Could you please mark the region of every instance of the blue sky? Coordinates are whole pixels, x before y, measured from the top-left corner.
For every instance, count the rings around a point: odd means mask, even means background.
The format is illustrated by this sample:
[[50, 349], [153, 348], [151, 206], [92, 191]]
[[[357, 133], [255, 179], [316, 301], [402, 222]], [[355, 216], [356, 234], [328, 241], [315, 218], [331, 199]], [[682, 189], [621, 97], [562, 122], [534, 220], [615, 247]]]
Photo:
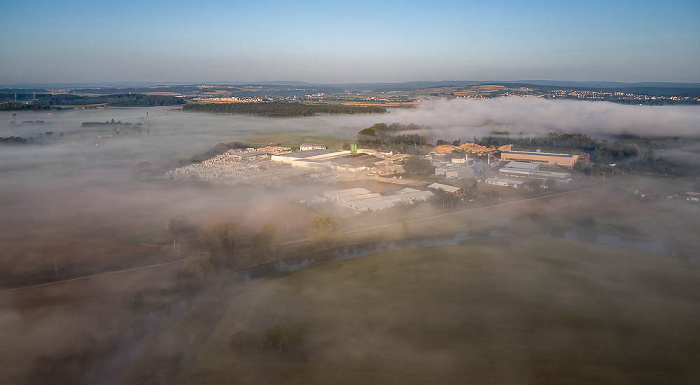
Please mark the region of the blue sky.
[[359, 1], [248, 1], [244, 2], [194, 1], [0, 1], [0, 84], [95, 82], [242, 82], [254, 81], [379, 82], [426, 80], [520, 80], [524, 79], [700, 82], [700, 1]]

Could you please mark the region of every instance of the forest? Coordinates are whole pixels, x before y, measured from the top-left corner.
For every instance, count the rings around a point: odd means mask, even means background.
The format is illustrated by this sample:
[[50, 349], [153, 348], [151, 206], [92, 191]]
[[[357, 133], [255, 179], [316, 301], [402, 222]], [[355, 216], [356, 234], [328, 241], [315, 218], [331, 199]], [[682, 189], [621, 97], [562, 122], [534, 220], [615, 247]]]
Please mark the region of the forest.
[[26, 139], [22, 137], [14, 136], [10, 136], [8, 137], [0, 137], [0, 144], [23, 144], [27, 142], [27, 139]]
[[19, 102], [0, 102], [0, 111], [32, 111], [45, 110], [58, 109], [52, 106], [46, 105], [27, 104]]
[[205, 112], [239, 114], [243, 114], [268, 117], [288, 117], [311, 116], [318, 114], [348, 114], [371, 113], [385, 113], [387, 110], [381, 107], [373, 107], [348, 106], [337, 104], [306, 104], [295, 102], [260, 102], [256, 103], [227, 103], [223, 104], [213, 103], [189, 103], [183, 106], [183, 111]]
[[[95, 96], [85, 96], [66, 94], [38, 94], [34, 95], [26, 94], [0, 94], [0, 110], [37, 110], [52, 109], [62, 106], [74, 106], [104, 104], [108, 106], [119, 107], [143, 107], [166, 106], [184, 104], [183, 100], [174, 96], [158, 95], [134, 94], [119, 94]], [[14, 102], [15, 96], [19, 100], [23, 101]]]
[[406, 125], [395, 123], [388, 125], [384, 123], [377, 123], [369, 127], [359, 131], [357, 139], [358, 143], [361, 147], [376, 148], [382, 148], [398, 152], [412, 154], [423, 154], [427, 152], [423, 147], [431, 145], [430, 139], [425, 136], [413, 133], [401, 133], [408, 131], [408, 132], [429, 128], [411, 124]]

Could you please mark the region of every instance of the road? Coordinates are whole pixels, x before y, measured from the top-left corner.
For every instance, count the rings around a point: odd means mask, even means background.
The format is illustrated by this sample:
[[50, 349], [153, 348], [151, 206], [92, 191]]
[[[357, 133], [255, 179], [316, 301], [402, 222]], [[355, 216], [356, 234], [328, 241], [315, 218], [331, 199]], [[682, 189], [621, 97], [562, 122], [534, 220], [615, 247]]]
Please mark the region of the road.
[[[438, 219], [444, 217], [459, 215], [467, 213], [515, 204], [521, 204], [524, 202], [542, 200], [577, 193], [584, 191], [597, 190], [603, 189], [600, 187], [586, 188], [557, 193], [530, 198], [518, 199], [491, 205], [448, 212], [441, 214], [423, 217], [409, 220], [402, 223], [414, 223], [422, 221]], [[186, 258], [176, 260], [162, 263], [117, 270], [61, 280], [0, 290], [0, 293], [26, 290], [50, 286], [111, 275], [139, 271], [167, 266], [183, 262]], [[372, 231], [402, 224], [401, 222], [393, 222], [385, 224], [353, 230], [344, 231], [342, 234], [350, 234], [369, 231]], [[283, 246], [311, 241], [311, 238], [304, 238], [285, 242], [278, 244]]]

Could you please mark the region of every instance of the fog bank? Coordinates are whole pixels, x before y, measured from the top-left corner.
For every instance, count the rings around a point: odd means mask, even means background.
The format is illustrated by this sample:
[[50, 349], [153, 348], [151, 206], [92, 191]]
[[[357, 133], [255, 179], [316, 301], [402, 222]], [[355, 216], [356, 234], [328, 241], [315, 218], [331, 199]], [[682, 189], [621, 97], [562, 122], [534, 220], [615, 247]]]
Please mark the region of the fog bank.
[[[470, 140], [495, 130], [508, 131], [512, 134], [522, 132], [532, 134], [555, 131], [585, 133], [591, 135], [617, 134], [628, 133], [638, 135], [697, 135], [700, 131], [700, 106], [634, 106], [603, 102], [593, 102], [517, 97], [507, 97], [481, 100], [465, 99], [432, 99], [424, 100], [417, 109], [392, 110], [390, 120], [405, 123], [414, 123], [433, 127], [433, 137], [449, 140], [462, 139]], [[494, 124], [486, 124], [490, 119]]]

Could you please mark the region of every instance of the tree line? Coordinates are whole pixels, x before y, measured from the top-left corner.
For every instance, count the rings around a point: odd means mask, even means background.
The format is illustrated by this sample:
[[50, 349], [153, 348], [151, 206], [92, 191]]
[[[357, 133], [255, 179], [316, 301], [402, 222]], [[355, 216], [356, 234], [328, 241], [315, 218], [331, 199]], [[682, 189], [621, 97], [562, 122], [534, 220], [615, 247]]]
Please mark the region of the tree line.
[[357, 137], [358, 145], [369, 148], [381, 148], [403, 153], [414, 154], [423, 154], [427, 152], [425, 148], [431, 146], [430, 139], [425, 136], [413, 133], [401, 133], [407, 131], [412, 131], [429, 128], [423, 127], [414, 124], [404, 125], [396, 123], [388, 125], [384, 123], [377, 123], [369, 127], [359, 131]]
[[0, 137], [0, 144], [7, 145], [34, 144], [43, 144], [52, 143], [53, 140], [64, 137], [63, 133], [56, 134], [52, 131], [48, 131], [39, 134], [35, 137], [28, 137], [28, 138], [16, 136]]
[[[247, 233], [241, 230], [235, 223], [227, 222], [202, 227], [198, 227], [180, 217], [175, 217], [170, 219], [165, 226], [172, 243], [172, 251], [174, 255], [186, 257], [183, 264], [184, 272], [201, 279], [218, 269], [238, 269], [280, 257], [289, 250], [282, 250], [275, 245], [281, 235], [276, 225], [267, 223], [254, 233]], [[335, 246], [340, 238], [340, 223], [337, 217], [320, 215], [313, 218], [307, 233], [314, 243], [304, 246], [302, 253]]]
[[177, 105], [184, 104], [184, 100], [175, 96], [163, 95], [129, 94], [118, 94], [94, 96], [86, 96], [66, 94], [60, 94], [56, 95], [48, 94], [37, 94], [35, 99], [30, 100], [26, 102], [14, 102], [15, 94], [0, 94], [0, 110], [41, 110], [57, 108], [57, 106], [75, 106], [82, 105], [103, 104], [116, 107], [145, 107]]
[[349, 114], [372, 113], [386, 113], [386, 108], [371, 106], [366, 107], [362, 106], [348, 106], [340, 104], [307, 104], [295, 102], [285, 102], [275, 101], [273, 102], [239, 103], [189, 103], [183, 106], [183, 111], [205, 112], [239, 114], [244, 114], [256, 116], [273, 117], [286, 117], [313, 116], [319, 114]]
[[55, 107], [47, 105], [43, 105], [27, 104], [19, 102], [0, 102], [0, 111], [22, 111], [24, 110], [31, 111], [48, 110], [55, 109]]
[[7, 144], [23, 144], [27, 142], [27, 139], [22, 137], [14, 136], [10, 136], [8, 137], [0, 137], [0, 143]]

